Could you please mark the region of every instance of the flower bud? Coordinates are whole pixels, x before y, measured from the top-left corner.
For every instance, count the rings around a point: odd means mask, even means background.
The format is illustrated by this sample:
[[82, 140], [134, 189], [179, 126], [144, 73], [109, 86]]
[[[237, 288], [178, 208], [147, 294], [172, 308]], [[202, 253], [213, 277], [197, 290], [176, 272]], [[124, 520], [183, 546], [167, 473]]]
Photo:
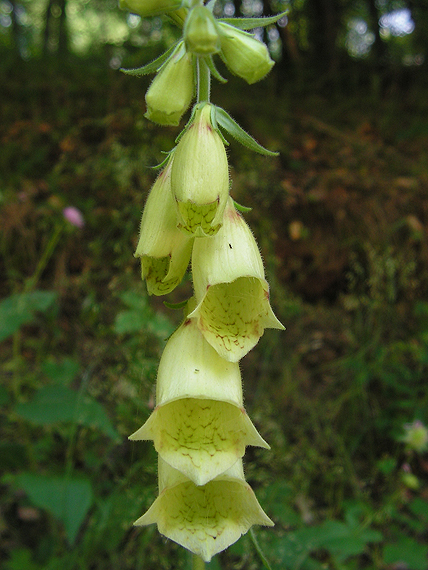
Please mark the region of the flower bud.
[[166, 346], [160, 362], [157, 380], [157, 407], [144, 425], [131, 436], [130, 440], [153, 440], [156, 448], [162, 459], [185, 475], [197, 485], [203, 485], [225, 471], [244, 455], [246, 445], [270, 448], [260, 436], [243, 408], [241, 378], [238, 363], [225, 362], [207, 342], [199, 331], [195, 320], [187, 319], [171, 337]]
[[216, 53], [220, 50], [220, 39], [215, 18], [209, 9], [205, 6], [200, 5], [193, 8], [188, 15], [184, 28], [184, 38], [187, 50], [197, 55], [204, 56]]
[[159, 495], [147, 512], [134, 523], [137, 527], [156, 523], [160, 533], [209, 562], [214, 555], [222, 551], [235, 542], [255, 524], [267, 526], [274, 526], [272, 522], [263, 511], [251, 488], [245, 480], [241, 461], [236, 462], [232, 468], [203, 486], [197, 486], [182, 474], [159, 458]]
[[141, 265], [142, 279], [146, 281], [149, 294], [162, 295], [169, 293], [180, 283], [189, 264], [193, 240], [187, 236], [176, 227], [176, 211], [170, 184], [171, 162], [169, 162], [165, 169], [160, 173], [151, 190], [144, 209], [140, 229], [140, 236], [135, 256], [141, 258]]
[[219, 28], [221, 35], [221, 48], [220, 55], [226, 65], [232, 73], [242, 78], [250, 84], [257, 82], [266, 76], [274, 64], [274, 61], [270, 58], [268, 49], [265, 44], [257, 40], [250, 34], [225, 23], [219, 22]]
[[180, 43], [155, 77], [148, 90], [145, 97], [147, 106], [147, 111], [144, 116], [154, 122], [163, 125], [177, 126], [182, 116], [188, 108], [193, 97], [194, 89], [194, 80], [193, 59], [191, 54], [186, 53], [183, 42]]
[[143, 17], [147, 17], [170, 12], [179, 9], [182, 4], [182, 0], [119, 0], [119, 7], [122, 9], [126, 9]]
[[285, 329], [274, 315], [269, 302], [269, 287], [264, 277], [263, 263], [255, 240], [248, 226], [233, 205], [233, 201], [230, 197], [224, 215], [223, 228], [211, 239], [195, 238], [192, 256], [192, 265], [195, 296], [197, 308], [189, 314], [189, 318], [196, 318], [199, 328], [206, 339], [222, 358], [235, 363], [256, 345], [265, 328]]
[[229, 191], [229, 176], [227, 158], [224, 146], [220, 136], [214, 129], [211, 122], [211, 105], [207, 104], [196, 109], [194, 120], [180, 140], [175, 150], [171, 174], [171, 187], [177, 206], [179, 222], [178, 226], [187, 233], [193, 235], [214, 235], [221, 226], [224, 211]]

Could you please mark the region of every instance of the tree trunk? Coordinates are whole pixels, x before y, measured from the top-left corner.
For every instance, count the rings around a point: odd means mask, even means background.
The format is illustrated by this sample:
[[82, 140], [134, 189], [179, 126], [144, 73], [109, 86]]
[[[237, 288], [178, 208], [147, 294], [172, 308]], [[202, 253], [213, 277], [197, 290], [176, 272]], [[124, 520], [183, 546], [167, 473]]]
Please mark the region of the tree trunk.
[[318, 73], [323, 73], [329, 76], [334, 76], [338, 70], [339, 64], [339, 53], [336, 47], [336, 42], [340, 24], [341, 9], [338, 0], [307, 0], [307, 14], [309, 31], [308, 38], [310, 45], [310, 58], [314, 69]]
[[68, 32], [66, 18], [66, 4], [67, 0], [59, 0], [58, 4], [61, 11], [59, 18], [58, 51], [60, 55], [66, 54], [68, 50]]

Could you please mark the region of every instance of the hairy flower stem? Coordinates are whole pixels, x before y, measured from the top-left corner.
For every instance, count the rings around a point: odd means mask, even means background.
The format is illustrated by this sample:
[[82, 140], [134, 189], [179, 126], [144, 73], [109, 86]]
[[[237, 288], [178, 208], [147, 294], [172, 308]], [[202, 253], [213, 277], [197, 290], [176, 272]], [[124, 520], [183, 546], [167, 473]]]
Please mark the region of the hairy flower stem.
[[192, 570], [205, 570], [205, 563], [203, 559], [199, 556], [195, 554], [193, 554], [192, 559]]
[[197, 60], [197, 104], [204, 101], [209, 102], [210, 100], [210, 94], [211, 74], [209, 69], [206, 63], [203, 58], [199, 57], [198, 56]]

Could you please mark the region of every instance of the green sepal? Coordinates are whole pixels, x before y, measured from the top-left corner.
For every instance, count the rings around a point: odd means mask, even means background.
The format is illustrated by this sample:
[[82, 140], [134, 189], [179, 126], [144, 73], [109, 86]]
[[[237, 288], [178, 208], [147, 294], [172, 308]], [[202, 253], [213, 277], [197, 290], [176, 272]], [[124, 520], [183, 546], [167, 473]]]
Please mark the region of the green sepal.
[[243, 30], [251, 30], [260, 27], [265, 27], [275, 23], [283, 17], [287, 15], [287, 11], [281, 13], [274, 16], [255, 18], [257, 17], [247, 18], [219, 18], [218, 21], [234, 26], [236, 28]]
[[242, 213], [247, 213], [251, 211], [252, 211], [252, 209], [251, 207], [247, 207], [240, 204], [233, 199], [233, 203], [236, 209], [237, 210]]
[[217, 119], [216, 115], [218, 107], [213, 105], [211, 109], [211, 122], [215, 131], [218, 133], [221, 138], [222, 141], [225, 146], [229, 146], [229, 143], [225, 138], [218, 125]]
[[167, 155], [164, 160], [163, 160], [157, 165], [151, 167], [152, 170], [159, 170], [164, 167], [167, 163], [170, 157], [174, 150], [173, 148], [172, 150], [168, 151], [160, 151], [163, 153]]
[[188, 303], [188, 299], [177, 303], [172, 303], [165, 301], [163, 301], [164, 306], [170, 309], [176, 310], [184, 308], [187, 304]]
[[274, 152], [267, 149], [261, 145], [250, 135], [223, 109], [216, 106], [216, 123], [225, 130], [242, 145], [256, 152], [266, 156], [278, 156], [279, 152]]
[[210, 11], [212, 14], [217, 0], [209, 0], [206, 4], [206, 6]]
[[[196, 103], [193, 107], [188, 121], [183, 129], [178, 135], [175, 140], [176, 143], [179, 144], [178, 143], [181, 138], [189, 128], [191, 125], [194, 119], [195, 114], [200, 105], [199, 103]], [[205, 104], [205, 102], [202, 103]]]
[[169, 57], [175, 49], [179, 42], [177, 42], [167, 50], [160, 56], [151, 62], [146, 65], [139, 68], [127, 69], [122, 68], [119, 70], [128, 75], [137, 76], [143, 76], [148, 74], [155, 73], [159, 70]]
[[214, 63], [212, 56], [207, 56], [209, 57], [204, 58], [207, 66], [212, 76], [220, 82], [222, 83], [226, 83], [227, 79], [222, 76], [218, 71]]

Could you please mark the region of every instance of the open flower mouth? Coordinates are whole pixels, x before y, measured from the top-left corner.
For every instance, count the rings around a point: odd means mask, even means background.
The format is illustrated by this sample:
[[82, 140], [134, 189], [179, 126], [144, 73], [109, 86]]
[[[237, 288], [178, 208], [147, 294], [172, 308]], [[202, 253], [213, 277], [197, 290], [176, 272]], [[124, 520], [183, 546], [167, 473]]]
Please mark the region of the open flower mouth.
[[197, 485], [203, 485], [229, 469], [237, 460], [243, 456], [247, 445], [269, 448], [268, 444], [260, 436], [243, 408], [226, 402], [208, 399], [182, 398], [157, 407], [146, 423], [129, 438], [133, 440], [153, 439], [156, 450], [167, 463], [184, 474]]
[[190, 317], [197, 317], [199, 327], [205, 338], [215, 349], [221, 357], [229, 361], [236, 362], [255, 346], [266, 328], [284, 328], [274, 315], [270, 306], [266, 281], [252, 277], [241, 277], [230, 283], [220, 283], [209, 287], [203, 299]]
[[189, 201], [187, 202], [183, 202], [177, 201], [177, 206], [180, 220], [177, 226], [186, 233], [190, 235], [211, 236], [216, 234], [221, 227], [221, 223], [213, 224], [213, 220], [217, 217], [219, 206], [219, 199], [207, 204], [197, 204]]
[[160, 461], [159, 465], [160, 477], [160, 495], [147, 512], [134, 523], [137, 526], [157, 523], [160, 533], [202, 557], [207, 562], [217, 553], [238, 540], [242, 534], [246, 533], [253, 524], [272, 526], [272, 522], [264, 513], [250, 487], [243, 478], [242, 463], [228, 473], [202, 486], [197, 486], [183, 476], [177, 478], [174, 484], [163, 487], [161, 480], [165, 475], [165, 471], [171, 471], [174, 478], [174, 470]]

